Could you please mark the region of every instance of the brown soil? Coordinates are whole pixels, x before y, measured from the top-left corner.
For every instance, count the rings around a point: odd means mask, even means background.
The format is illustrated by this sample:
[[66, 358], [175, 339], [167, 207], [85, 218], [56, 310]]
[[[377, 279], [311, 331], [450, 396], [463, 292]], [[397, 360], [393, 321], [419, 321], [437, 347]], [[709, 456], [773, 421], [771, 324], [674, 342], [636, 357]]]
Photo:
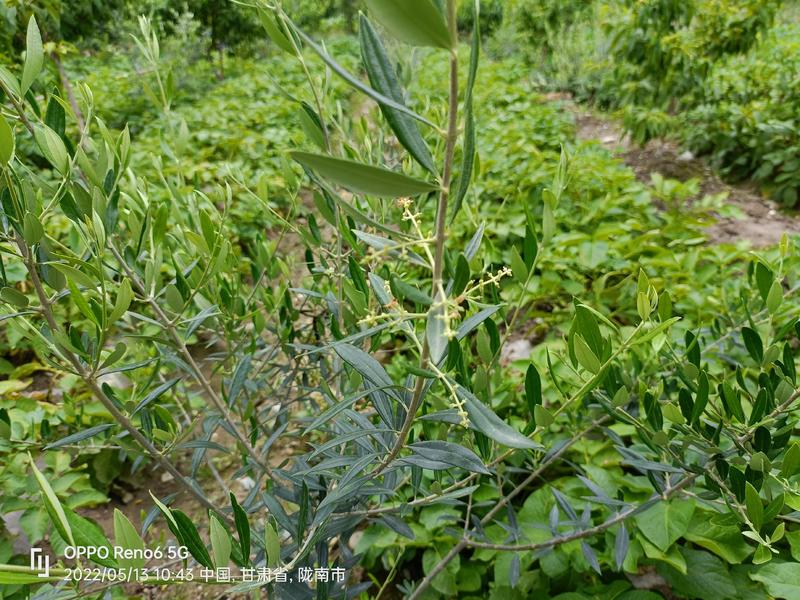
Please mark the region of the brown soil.
[[748, 242], [756, 248], [777, 244], [785, 233], [795, 234], [800, 233], [800, 217], [780, 210], [778, 206], [766, 198], [752, 185], [733, 185], [725, 182], [701, 159], [681, 150], [674, 142], [660, 139], [650, 141], [644, 146], [635, 145], [617, 123], [609, 119], [573, 105], [572, 109], [576, 114], [577, 139], [587, 141], [598, 141], [622, 160], [633, 170], [640, 181], [650, 183], [652, 173], [659, 173], [665, 177], [685, 181], [692, 178], [700, 179], [700, 188], [703, 195], [727, 193], [727, 203], [741, 212], [741, 218], [716, 215], [716, 220], [707, 230], [709, 241], [716, 243], [727, 243]]

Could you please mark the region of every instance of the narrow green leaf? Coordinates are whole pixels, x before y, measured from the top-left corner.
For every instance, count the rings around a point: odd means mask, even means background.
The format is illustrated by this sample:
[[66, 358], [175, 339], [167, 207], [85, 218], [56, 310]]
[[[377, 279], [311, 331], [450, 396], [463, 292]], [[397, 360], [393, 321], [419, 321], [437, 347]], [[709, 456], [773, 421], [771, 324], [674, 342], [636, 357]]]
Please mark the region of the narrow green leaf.
[[794, 442], [786, 452], [781, 464], [781, 475], [787, 478], [791, 477], [800, 471], [800, 442]]
[[763, 505], [758, 492], [750, 482], [745, 482], [745, 501], [748, 517], [756, 530], [760, 529], [763, 524]]
[[249, 522], [246, 514], [244, 510], [239, 504], [232, 491], [230, 494], [231, 505], [233, 510], [234, 519], [237, 530], [241, 552], [244, 564], [248, 565], [250, 561], [250, 552], [251, 544], [250, 535], [251, 535]]
[[280, 563], [280, 542], [277, 534], [271, 523], [267, 522], [265, 525], [265, 542], [267, 557], [267, 566], [272, 568], [277, 567]]
[[336, 353], [347, 363], [357, 371], [376, 388], [384, 388], [391, 395], [397, 398], [397, 393], [393, 388], [394, 384], [382, 365], [373, 357], [359, 348], [350, 344], [337, 344], [333, 348]]
[[59, 135], [47, 126], [41, 125], [34, 128], [34, 135], [37, 145], [44, 156], [57, 171], [63, 175], [67, 173], [69, 166], [69, 156], [63, 141]]
[[431, 0], [366, 0], [367, 7], [379, 22], [397, 39], [411, 45], [436, 47], [446, 49], [452, 48], [455, 43], [442, 14], [436, 7]]
[[113, 427], [113, 424], [102, 424], [78, 432], [60, 439], [57, 441], [47, 445], [43, 448], [46, 450], [54, 449], [68, 445], [76, 444], [80, 442], [93, 437]]
[[151, 497], [155, 504], [166, 518], [170, 529], [174, 533], [178, 536], [178, 524], [173, 515], [171, 509], [164, 504], [149, 491]]
[[0, 162], [4, 167], [11, 161], [14, 155], [15, 145], [15, 138], [13, 130], [5, 118], [0, 115]]
[[773, 314], [775, 313], [782, 303], [783, 299], [783, 287], [779, 281], [775, 280], [770, 287], [766, 300], [766, 306], [769, 312]]
[[210, 534], [212, 550], [214, 558], [214, 563], [218, 569], [228, 566], [231, 554], [232, 545], [229, 533], [215, 515], [210, 515]]
[[581, 335], [576, 333], [574, 336], [574, 348], [576, 357], [579, 363], [585, 368], [592, 373], [595, 374], [599, 372], [602, 366], [599, 360]]
[[426, 325], [426, 338], [430, 353], [430, 357], [433, 364], [438, 364], [443, 357], [447, 348], [448, 342], [447, 332], [449, 328], [446, 299], [443, 293], [439, 292], [434, 302], [428, 311]]
[[30, 464], [36, 480], [41, 492], [41, 498], [45, 508], [54, 526], [63, 539], [71, 545], [74, 545], [74, 540], [71, 529], [64, 510], [58, 498], [47, 480], [37, 467], [34, 461], [29, 454]]
[[455, 273], [452, 286], [452, 294], [457, 297], [464, 291], [470, 279], [471, 271], [468, 260], [463, 253], [460, 253], [457, 261]]
[[52, 262], [47, 265], [62, 273], [66, 279], [71, 281], [86, 288], [93, 289], [97, 287], [97, 282], [87, 275], [78, 269], [63, 263]]
[[759, 365], [763, 362], [763, 343], [759, 334], [754, 330], [748, 327], [744, 327], [742, 330], [742, 335], [745, 346], [748, 352], [755, 362]]
[[511, 246], [510, 266], [514, 280], [521, 285], [524, 285], [527, 280], [529, 271], [519, 252], [515, 246]]
[[340, 159], [327, 156], [302, 152], [291, 152], [292, 158], [305, 167], [353, 192], [386, 197], [399, 197], [414, 196], [436, 190], [438, 186], [432, 183], [418, 180], [397, 172], [345, 159]]
[[710, 384], [706, 372], [702, 371], [698, 379], [698, 388], [692, 412], [692, 416], [691, 420], [692, 424], [697, 424], [705, 409], [708, 402], [710, 388]]
[[316, 113], [307, 103], [303, 102], [299, 111], [299, 118], [302, 129], [308, 138], [319, 148], [324, 151], [326, 146], [321, 120]]
[[[295, 31], [300, 38], [339, 76], [355, 89], [363, 93], [377, 102], [387, 105], [436, 130], [436, 125], [429, 120], [404, 106], [387, 97], [361, 82], [358, 78], [354, 76], [350, 73], [329, 55], [322, 47], [317, 44], [301, 30], [293, 25]], [[2, 76], [2, 69], [0, 66], [0, 76]]]
[[137, 405], [131, 415], [131, 416], [135, 415], [145, 407], [155, 400], [156, 400], [182, 380], [180, 377], [176, 377], [165, 382], [149, 392]]
[[[120, 547], [125, 551], [138, 552], [143, 552], [144, 548], [144, 542], [134, 527], [128, 519], [119, 509], [115, 509], [114, 514], [114, 527], [115, 545]], [[132, 554], [130, 558], [119, 557], [118, 561], [121, 568], [126, 569], [138, 569], [144, 567], [146, 559], [134, 557]]]
[[109, 558], [99, 558], [95, 553], [91, 558], [92, 561], [100, 565], [114, 568], [118, 568], [118, 563], [113, 557], [113, 550], [110, 542], [101, 528], [97, 523], [79, 515], [65, 506], [64, 511], [72, 533], [74, 540], [76, 546], [90, 547], [95, 548], [107, 548], [109, 552]]
[[191, 519], [186, 514], [179, 510], [172, 510], [171, 512], [177, 527], [177, 531], [172, 531], [179, 537], [179, 541], [187, 548], [190, 553], [200, 564], [209, 568], [213, 568], [213, 564], [209, 555], [206, 547], [199, 535], [196, 527]]
[[480, 0], [474, 0], [473, 28], [468, 79], [464, 102], [465, 124], [461, 166], [451, 214], [451, 221], [455, 218], [461, 207], [468, 191], [472, 178], [475, 161], [476, 147], [476, 133], [473, 104], [473, 91], [477, 75], [481, 43], [480, 22]]
[[114, 307], [109, 317], [109, 325], [114, 323], [126, 313], [133, 298], [133, 294], [130, 282], [126, 277], [120, 285], [118, 291]]
[[525, 380], [525, 388], [527, 404], [531, 415], [534, 415], [535, 406], [542, 404], [541, 381], [539, 373], [534, 364], [530, 364], [527, 370]]
[[432, 305], [433, 299], [427, 294], [416, 287], [404, 281], [398, 277], [393, 276], [390, 283], [391, 290], [397, 298], [401, 300], [408, 300], [417, 304], [428, 306]]
[[[491, 474], [481, 460], [474, 452], [458, 444], [442, 441], [431, 440], [412, 443], [408, 448], [417, 456], [405, 458], [406, 464], [413, 464], [434, 470], [446, 470], [453, 467], [459, 467], [474, 473]], [[415, 462], [415, 458], [422, 459]]]
[[0, 297], [2, 300], [19, 308], [25, 308], [30, 304], [26, 295], [12, 287], [7, 286], [0, 289]]
[[554, 420], [553, 416], [544, 406], [540, 405], [536, 405], [533, 412], [536, 425], [546, 428], [553, 424]]
[[44, 230], [42, 225], [38, 218], [31, 212], [27, 212], [24, 217], [23, 222], [23, 236], [26, 243], [30, 246], [37, 244], [44, 236]]
[[271, 40], [280, 48], [292, 56], [296, 56], [297, 52], [291, 41], [287, 36], [269, 11], [259, 8], [258, 10], [260, 21]]
[[[399, 104], [404, 105], [404, 93], [398, 81], [395, 71], [379, 36], [367, 18], [362, 13], [360, 21], [360, 38], [362, 58], [372, 87], [379, 92]], [[435, 176], [437, 172], [429, 149], [422, 137], [414, 120], [406, 114], [384, 103], [378, 103], [383, 115], [399, 141], [419, 164]]]
[[540, 446], [503, 421], [487, 406], [462, 386], [456, 385], [456, 393], [464, 403], [472, 425], [475, 429], [501, 445], [514, 448], [533, 449], [539, 448]]
[[34, 81], [38, 76], [42, 70], [44, 54], [42, 41], [39, 29], [34, 16], [31, 16], [28, 23], [26, 38], [26, 55], [21, 82], [21, 95], [24, 96]]

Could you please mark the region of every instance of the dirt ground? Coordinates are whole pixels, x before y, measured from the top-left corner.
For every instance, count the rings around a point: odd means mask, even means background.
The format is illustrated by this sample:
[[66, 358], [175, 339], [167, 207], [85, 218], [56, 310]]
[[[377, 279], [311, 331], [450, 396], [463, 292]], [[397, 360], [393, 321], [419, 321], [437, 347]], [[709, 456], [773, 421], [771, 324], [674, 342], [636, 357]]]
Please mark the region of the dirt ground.
[[762, 195], [753, 184], [734, 185], [724, 182], [702, 159], [682, 151], [674, 142], [660, 139], [652, 140], [644, 146], [635, 145], [624, 132], [619, 124], [609, 118], [589, 111], [577, 105], [570, 105], [576, 116], [577, 136], [579, 140], [596, 140], [619, 157], [633, 170], [640, 181], [649, 183], [654, 172], [683, 182], [694, 177], [700, 180], [700, 191], [704, 195], [727, 193], [727, 203], [741, 211], [742, 218], [718, 215], [715, 223], [708, 228], [709, 240], [714, 243], [733, 243], [747, 241], [754, 247], [764, 247], [778, 243], [784, 233], [800, 234], [800, 216], [782, 210], [774, 203]]

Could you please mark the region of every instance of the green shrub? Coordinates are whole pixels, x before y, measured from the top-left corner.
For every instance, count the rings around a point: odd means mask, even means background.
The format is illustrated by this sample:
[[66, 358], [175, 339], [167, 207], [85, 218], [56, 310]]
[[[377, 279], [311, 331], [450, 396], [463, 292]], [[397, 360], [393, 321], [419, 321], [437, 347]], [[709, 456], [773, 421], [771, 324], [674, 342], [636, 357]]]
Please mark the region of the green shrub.
[[[479, 31], [467, 53], [456, 48], [456, 5], [448, 0], [446, 18], [424, 0], [425, 29], [389, 0], [378, 0], [372, 15], [400, 42], [413, 42], [418, 51], [386, 46], [366, 16], [360, 20], [361, 68], [354, 60], [352, 43], [318, 45], [277, 6], [263, 14], [266, 33], [286, 56], [271, 63], [280, 76], [283, 120], [241, 145], [223, 137], [228, 126], [254, 129], [245, 112], [265, 94], [244, 61], [241, 76], [254, 90], [225, 89], [239, 113], [212, 121], [200, 99], [182, 100], [147, 19], [138, 38], [154, 123], [132, 140], [130, 129], [112, 130], [98, 117], [93, 94], [79, 85], [85, 126], [41, 83], [35, 39], [28, 45], [26, 78], [0, 77], [8, 101], [0, 123], [2, 312], [77, 399], [64, 405], [95, 417], [61, 421], [54, 446], [73, 445], [88, 453], [105, 445], [172, 475], [181, 496], [156, 499], [141, 529], [116, 513], [114, 542], [130, 549], [170, 532], [191, 556], [186, 565], [303, 569], [364, 565], [371, 581], [342, 585], [269, 584], [268, 592], [333, 599], [351, 592], [380, 595], [391, 585], [410, 598], [575, 596], [624, 597], [636, 594], [626, 574], [655, 570], [685, 597], [781, 596], [796, 583], [800, 458], [796, 429], [799, 247], [795, 240], [756, 252], [704, 245], [705, 202], [689, 211], [681, 205], [697, 193], [696, 184], [657, 180], [648, 188], [597, 144], [575, 144], [572, 118], [559, 105], [538, 103], [523, 63], [512, 61], [478, 68]], [[73, 488], [56, 484], [63, 469], [36, 437], [30, 456], [15, 449], [7, 462], [32, 471], [18, 505], [45, 507], [55, 549], [83, 536], [110, 543], [87, 519], [63, 508], [87, 480], [72, 476]], [[0, 579], [16, 595], [52, 592], [22, 558], [3, 552]], [[529, 355], [511, 359], [503, 351], [527, 316], [534, 316], [536, 346]], [[282, 143], [292, 161], [268, 165], [266, 186], [253, 165], [268, 143]], [[235, 210], [260, 211], [262, 227], [244, 244]], [[9, 440], [28, 410], [0, 420], [2, 439]], [[230, 493], [233, 480], [247, 475], [254, 485], [242, 498]], [[220, 163], [234, 161], [251, 143], [257, 149], [224, 177]], [[236, 580], [231, 595], [266, 586]], [[200, 168], [193, 162], [206, 150], [212, 157]], [[85, 584], [72, 582], [68, 592], [82, 595]], [[32, 83], [41, 103], [23, 92]], [[23, 143], [37, 152], [16, 153]]]
[[799, 67], [798, 25], [793, 24], [777, 26], [757, 47], [744, 56], [733, 57], [717, 64], [709, 76], [704, 101], [687, 112], [687, 125], [684, 136], [688, 145], [697, 152], [711, 155], [713, 163], [734, 179], [752, 178], [761, 183], [778, 201], [791, 206], [797, 205], [800, 188], [800, 165], [796, 158], [800, 142], [800, 125], [796, 117], [800, 101], [800, 89], [796, 75]]

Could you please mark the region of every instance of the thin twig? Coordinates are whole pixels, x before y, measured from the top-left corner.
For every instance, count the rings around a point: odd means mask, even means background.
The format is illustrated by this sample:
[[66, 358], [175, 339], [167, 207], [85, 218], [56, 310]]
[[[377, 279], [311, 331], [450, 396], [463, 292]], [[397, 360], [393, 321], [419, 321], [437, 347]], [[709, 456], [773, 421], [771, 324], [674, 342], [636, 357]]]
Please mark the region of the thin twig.
[[[534, 481], [541, 476], [550, 465], [562, 457], [565, 452], [580, 439], [605, 421], [609, 417], [604, 417], [596, 421], [572, 438], [555, 452], [548, 457], [527, 477], [510, 492], [494, 505], [492, 509], [480, 520], [481, 525], [485, 524], [493, 519], [498, 512], [502, 510], [517, 496]], [[466, 535], [430, 570], [409, 598], [409, 600], [418, 600], [434, 578], [439, 573], [470, 543]]]
[[[449, 115], [441, 188], [437, 207], [435, 231], [435, 249], [433, 269], [432, 295], [436, 303], [444, 298], [443, 279], [447, 216], [455, 148], [458, 132], [458, 57], [455, 49], [452, 49], [450, 57]], [[384, 471], [399, 454], [404, 447], [422, 400], [425, 383], [424, 377], [417, 377], [411, 401], [407, 410], [404, 421], [395, 443], [389, 453], [379, 466], [371, 473], [376, 476]], [[456, 25], [456, 17], [455, 0], [448, 0], [448, 21], [451, 32], [455, 37]], [[426, 335], [420, 359], [420, 368], [424, 370], [429, 367], [430, 357], [430, 350]]]
[[[112, 416], [153, 459], [175, 478], [177, 482], [200, 502], [203, 506], [224, 518], [226, 522], [233, 523], [229, 516], [225, 514], [196, 489], [195, 485], [186, 478], [133, 424], [128, 417], [119, 410], [114, 403], [102, 389], [93, 375], [86, 369], [77, 356], [66, 348], [62, 348], [61, 352], [95, 396], [109, 412]], [[25, 242], [18, 236], [17, 243], [30, 275], [31, 281], [41, 305], [41, 311], [52, 332], [58, 331], [59, 327], [54, 317], [50, 300], [39, 278], [35, 262]]]

